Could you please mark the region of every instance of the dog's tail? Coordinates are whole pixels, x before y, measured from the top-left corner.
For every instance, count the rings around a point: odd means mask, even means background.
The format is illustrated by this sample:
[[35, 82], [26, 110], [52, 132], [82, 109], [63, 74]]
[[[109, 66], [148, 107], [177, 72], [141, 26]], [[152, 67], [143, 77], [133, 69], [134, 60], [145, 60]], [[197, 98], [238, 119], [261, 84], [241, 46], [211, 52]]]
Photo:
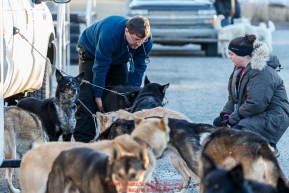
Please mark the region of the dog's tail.
[[268, 28], [272, 34], [273, 30], [274, 32], [276, 28], [274, 23], [270, 20], [268, 22]]
[[209, 132], [209, 133], [215, 130], [216, 128], [216, 127], [210, 124], [198, 123], [193, 123], [191, 124], [195, 126], [193, 127], [195, 132], [198, 134], [206, 133]]

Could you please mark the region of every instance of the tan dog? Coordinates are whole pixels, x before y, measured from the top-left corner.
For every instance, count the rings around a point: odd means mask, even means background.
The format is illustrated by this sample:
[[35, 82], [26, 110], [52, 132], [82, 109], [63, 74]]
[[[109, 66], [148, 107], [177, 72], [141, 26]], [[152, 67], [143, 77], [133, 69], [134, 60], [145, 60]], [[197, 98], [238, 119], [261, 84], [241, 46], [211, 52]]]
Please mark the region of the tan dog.
[[107, 128], [117, 119], [133, 120], [133, 116], [141, 117], [144, 118], [154, 116], [162, 116], [165, 114], [170, 118], [180, 119], [185, 120], [191, 123], [193, 122], [185, 115], [176, 111], [167, 108], [161, 107], [157, 107], [152, 109], [147, 109], [133, 113], [120, 109], [119, 111], [114, 111], [109, 113], [105, 113], [97, 112], [97, 118], [100, 123], [100, 131], [101, 133]]
[[[38, 116], [30, 112], [15, 106], [11, 106], [9, 107], [5, 107], [4, 112], [4, 118], [5, 152], [5, 159], [21, 159], [24, 154], [29, 150], [36, 145], [44, 143], [48, 141], [48, 137], [43, 126], [41, 121]], [[5, 178], [9, 191], [15, 193], [19, 193], [21, 190], [15, 188], [12, 183], [12, 174], [13, 168], [6, 168], [6, 174]], [[15, 169], [16, 184], [16, 188], [19, 188], [19, 168]]]
[[159, 157], [166, 147], [169, 140], [169, 134], [170, 130], [168, 126], [168, 119], [166, 115], [161, 119], [150, 119], [148, 120], [136, 118], [135, 121], [136, 128], [130, 135], [126, 134], [118, 137], [113, 140], [103, 140], [99, 142], [89, 144], [77, 142], [73, 143], [63, 142], [52, 142], [44, 144], [26, 153], [23, 158], [20, 169], [20, 186], [23, 193], [43, 193], [46, 191], [46, 187], [48, 176], [52, 168], [53, 163], [56, 158], [62, 151], [77, 147], [87, 147], [107, 153], [108, 155], [112, 155], [112, 151], [115, 141], [119, 144], [126, 153], [134, 152], [141, 144], [145, 143], [151, 151], [148, 151], [149, 165], [144, 178], [144, 182], [150, 182], [153, 170], [154, 170], [156, 162], [154, 154]]
[[113, 148], [112, 156], [108, 157], [108, 155], [102, 152], [90, 148], [82, 147], [74, 148], [61, 152], [59, 156], [55, 160], [52, 167], [52, 171], [50, 172], [47, 184], [47, 193], [63, 193], [66, 189], [70, 192], [78, 190], [79, 192], [92, 193], [100, 193], [119, 192], [128, 192], [130, 189], [137, 188], [134, 184], [138, 184], [143, 181], [146, 170], [149, 163], [149, 160], [145, 146], [141, 147], [130, 155], [126, 155], [117, 143]]
[[[269, 184], [276, 187], [279, 177], [287, 184], [287, 180], [280, 166], [276, 157], [275, 158], [274, 150], [264, 138], [258, 134], [248, 131], [242, 131], [234, 129], [224, 128], [219, 128], [211, 133], [211, 135], [204, 141], [203, 148], [203, 152], [212, 158], [216, 165], [230, 170], [237, 165], [241, 164], [243, 168], [244, 176], [247, 179]], [[203, 173], [202, 169], [204, 164], [201, 159], [200, 170], [200, 177], [203, 178]], [[203, 193], [203, 188], [201, 184], [199, 193]]]

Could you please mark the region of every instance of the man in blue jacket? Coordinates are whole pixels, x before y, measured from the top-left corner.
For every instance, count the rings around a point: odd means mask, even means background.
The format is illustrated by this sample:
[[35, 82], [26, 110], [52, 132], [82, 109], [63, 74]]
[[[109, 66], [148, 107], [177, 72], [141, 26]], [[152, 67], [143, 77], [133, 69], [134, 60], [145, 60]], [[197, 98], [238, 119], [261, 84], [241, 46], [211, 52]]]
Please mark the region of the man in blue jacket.
[[[110, 16], [92, 25], [85, 30], [80, 37], [78, 42], [79, 52], [79, 72], [85, 71], [85, 75], [84, 79], [99, 87], [84, 83], [81, 85], [80, 100], [83, 104], [79, 107], [76, 113], [76, 126], [74, 134], [75, 141], [88, 142], [94, 139], [96, 134], [95, 125], [92, 115], [99, 111], [103, 112], [102, 102], [101, 97], [104, 90], [100, 87], [122, 85], [137, 86], [141, 86], [143, 76], [149, 61], [149, 54], [153, 45], [150, 33], [150, 27], [148, 19], [142, 16], [137, 16], [130, 18], [119, 16]], [[129, 71], [127, 65], [128, 61], [129, 63]]]

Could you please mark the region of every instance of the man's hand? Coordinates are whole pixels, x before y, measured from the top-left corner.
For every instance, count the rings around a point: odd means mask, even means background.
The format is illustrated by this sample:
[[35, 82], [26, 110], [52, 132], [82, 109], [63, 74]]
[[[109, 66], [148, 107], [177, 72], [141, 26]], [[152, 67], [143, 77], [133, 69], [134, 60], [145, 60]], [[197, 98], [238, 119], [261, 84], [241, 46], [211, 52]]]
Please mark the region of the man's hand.
[[98, 109], [100, 112], [104, 113], [103, 106], [102, 107], [102, 102], [101, 98], [95, 97], [95, 101]]

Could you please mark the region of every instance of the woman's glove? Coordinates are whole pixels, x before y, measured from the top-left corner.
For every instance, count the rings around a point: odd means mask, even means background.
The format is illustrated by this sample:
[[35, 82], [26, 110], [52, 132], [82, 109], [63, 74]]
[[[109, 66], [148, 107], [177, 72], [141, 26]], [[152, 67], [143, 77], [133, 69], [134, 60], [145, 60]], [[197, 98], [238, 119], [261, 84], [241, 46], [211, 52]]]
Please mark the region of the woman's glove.
[[222, 121], [222, 126], [228, 127], [227, 126], [233, 127], [232, 126], [234, 125], [230, 122], [229, 117], [228, 117]]

